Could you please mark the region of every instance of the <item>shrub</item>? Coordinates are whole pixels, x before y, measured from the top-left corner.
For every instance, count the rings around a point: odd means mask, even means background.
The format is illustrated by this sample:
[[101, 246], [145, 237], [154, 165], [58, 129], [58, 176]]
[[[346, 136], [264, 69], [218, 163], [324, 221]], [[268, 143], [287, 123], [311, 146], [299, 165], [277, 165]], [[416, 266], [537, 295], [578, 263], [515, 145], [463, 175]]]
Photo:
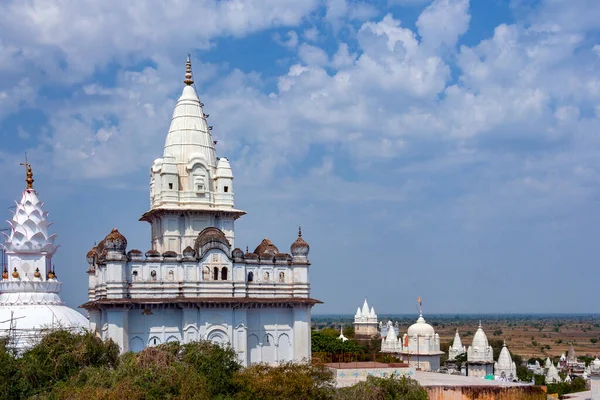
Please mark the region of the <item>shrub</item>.
[[397, 378], [393, 377], [385, 378], [380, 378], [368, 376], [366, 382], [362, 382], [350, 387], [338, 389], [334, 398], [336, 400], [352, 400], [356, 399], [371, 400], [427, 400], [427, 391], [419, 385], [417, 381], [406, 377]]

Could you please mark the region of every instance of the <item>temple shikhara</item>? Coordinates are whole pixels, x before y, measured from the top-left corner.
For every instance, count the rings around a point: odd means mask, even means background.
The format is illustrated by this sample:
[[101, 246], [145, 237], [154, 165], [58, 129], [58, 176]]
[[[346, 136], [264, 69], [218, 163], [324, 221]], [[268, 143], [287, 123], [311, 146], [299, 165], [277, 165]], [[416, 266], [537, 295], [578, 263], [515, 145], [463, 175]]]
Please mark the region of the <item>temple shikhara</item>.
[[58, 247], [55, 243], [56, 234], [49, 234], [50, 222], [36, 191], [33, 187], [34, 180], [31, 165], [27, 161], [23, 164], [26, 168], [26, 186], [20, 201], [16, 203], [12, 218], [8, 222], [10, 226], [10, 233], [2, 232], [6, 238], [3, 247], [6, 259], [0, 284], [0, 337], [8, 338], [8, 345], [19, 353], [36, 344], [43, 334], [56, 329], [64, 329], [77, 332], [81, 332], [88, 328], [88, 321], [81, 313], [64, 305], [59, 295], [62, 284], [57, 277], [51, 260]]
[[243, 365], [258, 362], [276, 364], [282, 361], [310, 359], [311, 307], [320, 301], [310, 298], [308, 246], [300, 230], [288, 253], [282, 252], [269, 239], [265, 239], [251, 252], [235, 247], [235, 221], [246, 213], [234, 207], [233, 173], [228, 159], [216, 156], [215, 145], [203, 106], [195, 90], [190, 61], [188, 57], [182, 94], [177, 101], [161, 158], [156, 159], [150, 169], [150, 209], [139, 219], [150, 224], [152, 248], [146, 251], [132, 249], [127, 252], [127, 239], [115, 228], [87, 254], [89, 282], [89, 301], [82, 306], [89, 311], [90, 328], [105, 339], [113, 339], [124, 351], [138, 351], [170, 341], [188, 342], [203, 339], [232, 345]]

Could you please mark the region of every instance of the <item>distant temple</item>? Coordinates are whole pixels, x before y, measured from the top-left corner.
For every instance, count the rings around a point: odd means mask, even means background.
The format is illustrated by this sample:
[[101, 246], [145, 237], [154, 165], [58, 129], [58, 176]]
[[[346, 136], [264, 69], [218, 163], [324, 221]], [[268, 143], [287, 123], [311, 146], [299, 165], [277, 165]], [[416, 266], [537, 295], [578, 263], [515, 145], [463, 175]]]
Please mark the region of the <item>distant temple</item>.
[[494, 374], [497, 379], [512, 381], [517, 379], [516, 365], [513, 361], [505, 341], [502, 349], [499, 355], [498, 361], [495, 363], [494, 370]]
[[375, 311], [374, 306], [369, 309], [369, 305], [366, 297], [365, 299], [362, 308], [358, 307], [354, 319], [355, 338], [360, 339], [369, 339], [374, 336], [378, 335], [378, 320]]
[[473, 340], [467, 351], [467, 376], [484, 377], [493, 374], [494, 361], [493, 358], [493, 348], [489, 345], [487, 337], [483, 330], [480, 322], [479, 326], [473, 338]]
[[382, 339], [381, 352], [398, 354], [400, 358], [408, 362], [410, 366], [422, 371], [438, 371], [440, 368], [440, 358], [443, 353], [440, 349], [440, 343], [439, 336], [431, 325], [426, 323], [421, 311], [418, 319], [415, 324], [411, 325], [405, 334], [401, 338], [397, 338], [395, 329], [391, 321], [388, 322], [386, 336]]
[[461, 339], [457, 328], [455, 335], [454, 340], [452, 344], [449, 349], [449, 355], [448, 360], [454, 360], [459, 356], [466, 353], [466, 349], [464, 345], [462, 345]]

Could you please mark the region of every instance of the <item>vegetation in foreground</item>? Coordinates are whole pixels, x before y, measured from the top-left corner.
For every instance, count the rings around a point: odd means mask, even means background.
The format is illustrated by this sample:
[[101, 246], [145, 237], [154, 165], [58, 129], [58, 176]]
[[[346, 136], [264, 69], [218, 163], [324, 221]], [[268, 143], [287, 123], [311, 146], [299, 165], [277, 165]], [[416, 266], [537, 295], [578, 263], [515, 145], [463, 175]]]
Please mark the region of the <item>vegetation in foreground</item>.
[[92, 334], [75, 334], [64, 331], [57, 331], [45, 335], [38, 345], [18, 357], [10, 350], [5, 341], [0, 341], [0, 399], [55, 399], [84, 400], [197, 399], [264, 400], [279, 399], [324, 399], [337, 400], [354, 399], [383, 400], [390, 399], [425, 400], [428, 394], [416, 381], [406, 378], [373, 378], [348, 388], [336, 389], [332, 373], [325, 366], [289, 363], [274, 367], [258, 364], [244, 369], [237, 363], [235, 351], [204, 341], [187, 344], [169, 343], [137, 353], [127, 353], [120, 356], [118, 346], [112, 341], [103, 341]]

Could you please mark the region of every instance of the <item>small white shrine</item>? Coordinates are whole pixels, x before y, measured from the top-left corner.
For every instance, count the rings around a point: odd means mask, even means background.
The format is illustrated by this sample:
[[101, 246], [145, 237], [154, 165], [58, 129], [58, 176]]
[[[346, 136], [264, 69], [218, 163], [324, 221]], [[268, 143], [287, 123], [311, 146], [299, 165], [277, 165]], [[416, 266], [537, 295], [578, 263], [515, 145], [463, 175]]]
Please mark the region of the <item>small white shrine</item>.
[[392, 322], [388, 321], [386, 336], [382, 339], [381, 352], [397, 354], [413, 368], [424, 371], [438, 371], [440, 368], [440, 358], [443, 353], [440, 349], [440, 345], [439, 336], [431, 325], [426, 323], [421, 310], [419, 317], [415, 324], [411, 325], [401, 339], [396, 336], [396, 332]]
[[466, 348], [462, 343], [458, 330], [457, 328], [456, 331], [454, 339], [452, 344], [449, 349], [449, 355], [448, 360], [455, 360], [457, 356], [461, 355], [466, 353]]
[[368, 302], [366, 297], [365, 299], [362, 308], [358, 307], [354, 319], [355, 338], [370, 338], [378, 334], [378, 319], [377, 315], [373, 306], [369, 307]]
[[517, 379], [516, 365], [513, 361], [510, 353], [506, 345], [506, 342], [504, 342], [502, 349], [499, 355], [498, 360], [495, 364], [494, 369], [494, 374], [497, 379], [501, 380], [512, 381]]
[[563, 382], [559, 375], [557, 367], [551, 362], [549, 367], [546, 373], [545, 380], [546, 384]]
[[483, 330], [480, 322], [477, 330], [473, 338], [473, 340], [467, 351], [467, 375], [482, 378], [493, 374], [494, 363], [493, 356], [493, 348], [489, 345], [487, 337]]
[[48, 212], [43, 210], [43, 204], [39, 199], [36, 191], [33, 187], [33, 174], [30, 165], [25, 161], [27, 172], [26, 187], [9, 223], [10, 227], [10, 234], [3, 233], [5, 237], [4, 249], [7, 259], [0, 283], [0, 336], [7, 337], [9, 345], [19, 353], [36, 344], [43, 333], [59, 329], [82, 332], [88, 328], [88, 320], [79, 312], [66, 306], [59, 296], [62, 284], [58, 279], [52, 265], [52, 258], [58, 247], [54, 243], [57, 234], [50, 234], [48, 229], [51, 224], [47, 218]]

